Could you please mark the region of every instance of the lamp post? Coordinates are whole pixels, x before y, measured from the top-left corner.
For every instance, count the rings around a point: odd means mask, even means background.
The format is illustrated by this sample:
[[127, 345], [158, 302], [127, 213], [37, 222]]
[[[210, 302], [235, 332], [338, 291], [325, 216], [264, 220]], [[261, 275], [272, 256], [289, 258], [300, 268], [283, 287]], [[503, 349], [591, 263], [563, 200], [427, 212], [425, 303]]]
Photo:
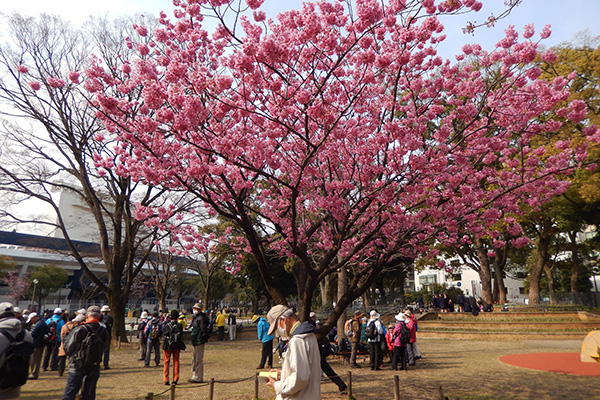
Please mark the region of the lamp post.
[[34, 284], [32, 300], [34, 311], [36, 311], [35, 301], [36, 297], [35, 298], [37, 283], [38, 285], [39, 281], [38, 279], [33, 279], [32, 282]]

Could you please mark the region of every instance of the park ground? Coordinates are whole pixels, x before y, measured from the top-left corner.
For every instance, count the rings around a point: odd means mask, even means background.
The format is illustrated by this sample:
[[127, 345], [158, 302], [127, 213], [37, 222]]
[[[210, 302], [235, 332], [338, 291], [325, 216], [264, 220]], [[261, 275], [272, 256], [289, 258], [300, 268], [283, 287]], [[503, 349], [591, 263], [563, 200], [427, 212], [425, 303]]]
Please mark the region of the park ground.
[[[440, 385], [445, 395], [452, 399], [574, 399], [600, 399], [600, 385], [598, 377], [586, 377], [524, 369], [505, 364], [497, 360], [500, 356], [518, 353], [549, 352], [576, 352], [580, 350], [581, 342], [574, 340], [527, 340], [495, 341], [430, 338], [420, 338], [419, 345], [424, 358], [408, 371], [390, 371], [388, 362], [383, 371], [370, 371], [366, 359], [359, 358], [364, 367], [359, 369], [351, 369], [339, 360], [331, 357], [330, 362], [335, 371], [347, 381], [348, 370], [352, 373], [353, 396], [357, 399], [394, 399], [394, 375], [399, 375], [401, 399], [434, 399]], [[214, 400], [252, 399], [254, 395], [254, 377], [260, 356], [261, 346], [258, 340], [247, 337], [236, 341], [210, 341], [205, 348], [205, 381], [214, 378]], [[150, 391], [157, 395], [168, 389], [162, 382], [162, 367], [144, 368], [143, 362], [137, 360], [137, 350], [134, 343], [111, 349], [111, 370], [102, 370], [97, 392], [97, 399], [143, 399]], [[22, 399], [40, 400], [60, 399], [66, 382], [66, 374], [59, 378], [56, 372], [42, 372], [39, 380], [27, 382], [22, 391]], [[186, 381], [190, 378], [191, 350], [182, 351], [180, 385], [176, 386], [175, 399], [209, 399], [209, 389], [207, 385], [191, 384]], [[322, 399], [348, 399], [347, 395], [338, 395], [336, 386], [328, 380], [323, 380], [321, 385]], [[262, 399], [274, 399], [273, 391], [261, 382], [258, 396]], [[154, 398], [169, 399], [169, 392]]]

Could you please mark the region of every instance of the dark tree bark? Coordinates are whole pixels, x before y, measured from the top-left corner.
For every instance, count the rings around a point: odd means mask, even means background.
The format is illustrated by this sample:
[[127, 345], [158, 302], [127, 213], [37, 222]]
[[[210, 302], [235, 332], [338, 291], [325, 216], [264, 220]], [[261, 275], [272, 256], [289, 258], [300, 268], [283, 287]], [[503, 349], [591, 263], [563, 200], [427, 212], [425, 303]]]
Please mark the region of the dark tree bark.
[[578, 283], [580, 267], [580, 260], [578, 254], [577, 232], [572, 230], [569, 234], [571, 253], [571, 265], [570, 288], [573, 304], [580, 304], [581, 300], [578, 287]]
[[481, 296], [484, 301], [491, 304], [493, 303], [492, 286], [492, 278], [491, 269], [489, 263], [489, 259], [487, 254], [487, 250], [488, 251], [481, 238], [476, 238], [475, 241], [476, 251], [479, 261], [479, 273], [481, 281], [482, 288], [482, 292]]
[[540, 304], [540, 283], [541, 275], [544, 269], [544, 267], [547, 263], [549, 258], [549, 248], [552, 236], [548, 235], [541, 235], [538, 239], [536, 249], [534, 265], [530, 274], [529, 291], [528, 296], [529, 304]]

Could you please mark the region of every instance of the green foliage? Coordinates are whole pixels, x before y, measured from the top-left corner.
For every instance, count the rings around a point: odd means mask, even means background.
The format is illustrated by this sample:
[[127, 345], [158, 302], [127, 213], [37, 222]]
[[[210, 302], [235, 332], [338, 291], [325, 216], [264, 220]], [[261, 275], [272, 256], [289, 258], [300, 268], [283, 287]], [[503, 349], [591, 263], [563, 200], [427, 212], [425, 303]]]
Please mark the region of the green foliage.
[[68, 279], [68, 274], [64, 269], [52, 264], [45, 264], [47, 265], [37, 266], [28, 274], [28, 281], [33, 282], [34, 278], [38, 280], [37, 288], [39, 295], [35, 296], [41, 299], [45, 297], [50, 293], [56, 291], [66, 283]]
[[11, 257], [3, 255], [0, 255], [0, 280], [4, 278], [6, 274], [9, 270], [12, 270], [17, 267], [17, 262], [13, 261]]
[[[245, 303], [257, 304], [263, 297], [270, 298], [269, 294], [259, 272], [257, 262], [252, 254], [245, 254], [240, 263], [241, 270], [234, 275], [239, 289], [239, 300]], [[293, 263], [288, 259], [284, 259], [273, 253], [269, 260], [269, 270], [275, 280], [278, 287], [282, 289], [283, 293], [287, 297], [293, 296], [297, 294], [297, 288], [295, 280], [292, 274], [286, 268], [293, 269]]]

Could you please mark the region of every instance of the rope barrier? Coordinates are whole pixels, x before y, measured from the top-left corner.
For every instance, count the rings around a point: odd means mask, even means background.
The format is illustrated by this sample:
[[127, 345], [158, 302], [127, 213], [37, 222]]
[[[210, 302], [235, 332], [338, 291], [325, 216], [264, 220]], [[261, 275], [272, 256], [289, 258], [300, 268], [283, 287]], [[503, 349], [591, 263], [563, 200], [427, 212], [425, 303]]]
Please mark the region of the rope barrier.
[[[258, 372], [257, 374], [245, 378], [218, 380], [218, 381], [213, 378], [208, 382], [204, 382], [200, 384], [187, 385], [172, 385], [167, 389], [160, 393], [156, 394], [150, 392], [146, 396], [137, 398], [137, 399], [152, 400], [162, 396], [170, 391], [170, 399], [175, 399], [175, 390], [192, 389], [209, 386], [209, 400], [212, 400], [213, 396], [214, 384], [235, 384], [255, 379], [255, 398], [258, 398]], [[369, 377], [356, 376], [349, 370], [345, 376], [335, 375], [333, 377], [346, 378], [347, 382], [347, 391], [348, 399], [353, 399], [352, 390], [353, 382], [372, 379]], [[393, 386], [394, 398], [396, 400], [400, 399], [399, 386], [399, 375], [393, 375], [394, 382]]]
[[213, 382], [218, 383], [223, 383], [227, 384], [232, 383], [230, 384], [237, 383], [238, 383], [250, 380], [255, 378], [255, 375], [252, 375], [251, 377], [234, 380], [216, 380]]

